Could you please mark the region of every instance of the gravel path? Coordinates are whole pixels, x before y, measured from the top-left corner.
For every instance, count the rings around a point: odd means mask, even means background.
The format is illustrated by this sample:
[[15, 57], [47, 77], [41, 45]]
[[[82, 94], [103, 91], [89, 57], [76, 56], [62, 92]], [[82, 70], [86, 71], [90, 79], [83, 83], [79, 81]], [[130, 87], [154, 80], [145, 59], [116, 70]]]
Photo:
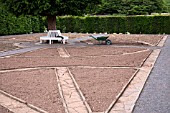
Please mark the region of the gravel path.
[[141, 94], [135, 106], [133, 113], [170, 113], [170, 75], [170, 37], [169, 35], [165, 44], [165, 45], [162, 49], [162, 51], [160, 55], [150, 76], [147, 81], [142, 93]]
[[31, 48], [26, 48], [14, 50], [12, 50], [0, 53], [0, 57], [8, 56], [11, 55], [16, 54], [23, 53], [34, 50], [42, 48], [43, 47], [29, 47]]

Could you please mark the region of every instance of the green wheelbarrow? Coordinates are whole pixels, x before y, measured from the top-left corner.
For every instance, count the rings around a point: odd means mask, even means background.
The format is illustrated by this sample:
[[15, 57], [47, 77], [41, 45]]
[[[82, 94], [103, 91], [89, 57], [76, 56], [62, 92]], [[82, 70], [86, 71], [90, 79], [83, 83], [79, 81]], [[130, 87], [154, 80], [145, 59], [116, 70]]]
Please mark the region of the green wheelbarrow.
[[108, 39], [109, 36], [107, 35], [102, 34], [100, 35], [91, 35], [89, 36], [93, 38], [98, 41], [99, 41], [100, 45], [102, 42], [105, 42], [106, 45], [111, 45], [112, 44], [111, 40]]

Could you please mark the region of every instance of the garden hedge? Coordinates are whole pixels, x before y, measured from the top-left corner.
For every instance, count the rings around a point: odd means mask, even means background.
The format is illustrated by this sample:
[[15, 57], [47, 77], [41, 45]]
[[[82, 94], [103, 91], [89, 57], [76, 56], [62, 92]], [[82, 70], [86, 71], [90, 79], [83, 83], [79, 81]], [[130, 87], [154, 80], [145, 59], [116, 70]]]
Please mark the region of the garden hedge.
[[0, 35], [6, 35], [17, 34], [21, 34], [33, 32], [40, 32], [44, 31], [44, 25], [41, 23], [44, 23], [41, 17], [27, 16], [21, 16], [17, 17], [7, 12], [7, 11], [0, 8]]
[[63, 32], [72, 32], [95, 33], [93, 32], [100, 33], [105, 33], [103, 32], [112, 33], [124, 33], [129, 32], [133, 34], [141, 34], [139, 33], [146, 34], [164, 34], [162, 33], [170, 34], [170, 16], [115, 16], [117, 17], [111, 16], [87, 16], [83, 17], [71, 16], [64, 16], [62, 17], [57, 17], [57, 23], [56, 21], [57, 27], [57, 29], [59, 29]]

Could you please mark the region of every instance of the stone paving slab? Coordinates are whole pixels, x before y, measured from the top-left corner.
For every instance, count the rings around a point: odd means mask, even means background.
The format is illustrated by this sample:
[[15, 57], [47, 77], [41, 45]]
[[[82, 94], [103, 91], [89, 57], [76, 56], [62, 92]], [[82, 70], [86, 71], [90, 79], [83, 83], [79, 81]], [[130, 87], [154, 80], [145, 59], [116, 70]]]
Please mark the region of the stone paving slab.
[[159, 48], [158, 50], [154, 50], [153, 52], [145, 62], [137, 74], [134, 78], [133, 80], [128, 86], [121, 97], [119, 98], [117, 102], [110, 111], [109, 113], [131, 113], [138, 98], [148, 77], [151, 71], [158, 56], [160, 52]]
[[[11, 98], [7, 96], [2, 94], [1, 92], [0, 94], [0, 105], [4, 106], [6, 108], [15, 113], [39, 113], [41, 112], [39, 111], [37, 111], [27, 106], [27, 104], [22, 103]], [[40, 113], [47, 113], [48, 112], [43, 111]]]
[[12, 55], [26, 52], [39, 49], [43, 47], [30, 47], [28, 48], [19, 49], [15, 50], [12, 50], [0, 53], [0, 57], [4, 57]]
[[63, 99], [63, 105], [64, 103], [66, 113], [68, 112], [69, 113], [89, 113], [89, 112], [86, 106], [82, 100], [82, 98], [78, 92], [69, 73], [68, 69], [65, 67], [58, 67], [56, 72], [56, 76], [59, 84], [58, 86], [60, 87], [60, 94]]

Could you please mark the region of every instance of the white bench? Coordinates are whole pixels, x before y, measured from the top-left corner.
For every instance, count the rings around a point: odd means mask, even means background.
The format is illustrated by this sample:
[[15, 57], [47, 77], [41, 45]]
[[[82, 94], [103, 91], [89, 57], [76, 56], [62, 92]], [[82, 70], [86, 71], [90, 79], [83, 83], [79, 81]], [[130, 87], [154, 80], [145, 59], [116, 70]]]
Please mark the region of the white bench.
[[52, 41], [56, 40], [61, 42], [61, 43], [65, 44], [69, 38], [66, 36], [61, 35], [61, 34], [60, 30], [49, 30], [48, 34], [46, 35], [48, 36], [44, 36], [40, 37], [40, 43], [43, 43], [43, 39], [44, 41], [49, 40], [49, 44], [52, 44]]

